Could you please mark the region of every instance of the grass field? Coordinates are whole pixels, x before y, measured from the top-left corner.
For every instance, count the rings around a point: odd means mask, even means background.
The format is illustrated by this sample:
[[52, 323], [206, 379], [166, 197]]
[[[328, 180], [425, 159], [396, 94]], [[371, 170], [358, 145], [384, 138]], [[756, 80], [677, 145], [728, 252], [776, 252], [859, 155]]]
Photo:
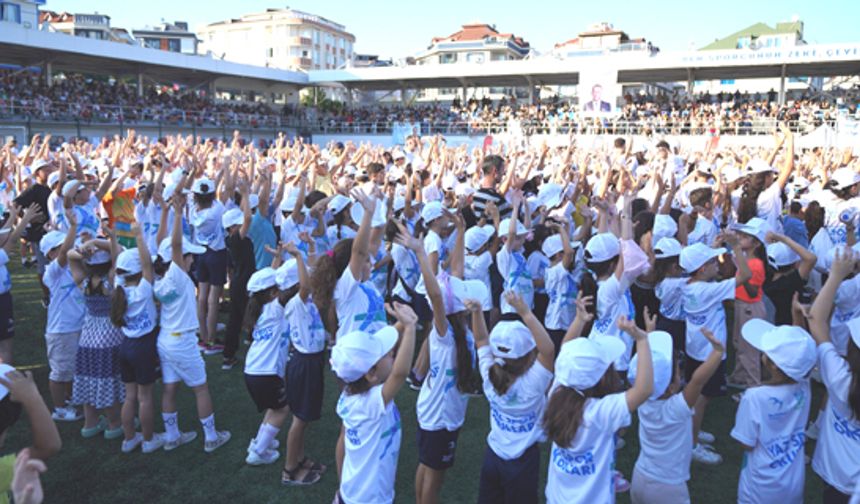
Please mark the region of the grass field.
[[[308, 455], [328, 465], [330, 469], [318, 484], [305, 488], [285, 488], [280, 485], [280, 469], [284, 456], [273, 466], [249, 467], [243, 463], [248, 440], [255, 434], [261, 418], [246, 391], [240, 366], [228, 372], [220, 370], [220, 356], [206, 357], [218, 428], [231, 430], [234, 439], [213, 454], [204, 454], [201, 427], [197, 419], [191, 392], [184, 388], [179, 395], [180, 427], [184, 430], [196, 430], [200, 435], [195, 442], [171, 452], [121, 454], [119, 440], [107, 441], [100, 437], [86, 440], [78, 434], [82, 423], [59, 424], [64, 447], [59, 455], [48, 461], [49, 472], [43, 478], [47, 502], [80, 503], [154, 502], [211, 503], [239, 502], [259, 503], [282, 502], [329, 503], [338, 485], [334, 465], [334, 449], [339, 427], [334, 410], [337, 394], [333, 378], [327, 377], [323, 419], [310, 427], [306, 451]], [[724, 464], [714, 467], [693, 465], [690, 492], [694, 503], [723, 503], [735, 501], [742, 454], [738, 444], [728, 437], [734, 422], [736, 404], [727, 396], [711, 403], [704, 428], [717, 436], [716, 448], [724, 457]], [[46, 399], [48, 370], [43, 332], [46, 314], [39, 302], [40, 294], [34, 271], [22, 269], [16, 256], [10, 261], [16, 322], [15, 365], [32, 366], [39, 387]], [[487, 403], [481, 398], [471, 399], [465, 424], [461, 435], [454, 468], [448, 472], [442, 495], [443, 503], [471, 503], [477, 501], [478, 479], [489, 425]], [[414, 476], [417, 463], [415, 405], [416, 393], [404, 387], [396, 400], [402, 416], [403, 434], [396, 487], [396, 502], [414, 502]], [[629, 478], [638, 452], [636, 424], [626, 434], [627, 446], [618, 453], [617, 467]], [[26, 419], [22, 419], [10, 432], [3, 453], [19, 450], [30, 442]], [[806, 502], [820, 502], [821, 481], [807, 465]], [[545, 481], [548, 450], [544, 445], [542, 452], [541, 489]], [[156, 431], [163, 429], [157, 409]], [[618, 500], [624, 504], [630, 500], [623, 493]], [[285, 430], [280, 437], [282, 448], [285, 443]], [[817, 389], [815, 407], [821, 392]], [[811, 455], [811, 443], [806, 452]]]

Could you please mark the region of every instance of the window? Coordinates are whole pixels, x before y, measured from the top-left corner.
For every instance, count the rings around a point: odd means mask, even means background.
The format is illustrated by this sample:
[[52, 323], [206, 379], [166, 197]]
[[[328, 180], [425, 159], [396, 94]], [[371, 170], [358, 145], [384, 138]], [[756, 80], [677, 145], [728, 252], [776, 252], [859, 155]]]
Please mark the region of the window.
[[485, 61], [485, 55], [480, 52], [471, 52], [466, 55], [466, 61], [470, 63], [475, 63], [480, 64]]
[[143, 41], [143, 45], [148, 48], [155, 49], [160, 49], [160, 41], [159, 39], [151, 38], [144, 38]]
[[20, 5], [8, 3], [0, 3], [0, 21], [12, 22], [19, 24], [21, 23], [21, 18]]
[[167, 50], [171, 52], [181, 52], [181, 43], [179, 39], [168, 39], [167, 42]]
[[267, 57], [272, 58], [274, 55], [274, 49], [272, 48], [268, 48], [267, 53]]
[[439, 55], [439, 60], [441, 64], [448, 64], [455, 63], [457, 60], [457, 55], [454, 53], [443, 53]]

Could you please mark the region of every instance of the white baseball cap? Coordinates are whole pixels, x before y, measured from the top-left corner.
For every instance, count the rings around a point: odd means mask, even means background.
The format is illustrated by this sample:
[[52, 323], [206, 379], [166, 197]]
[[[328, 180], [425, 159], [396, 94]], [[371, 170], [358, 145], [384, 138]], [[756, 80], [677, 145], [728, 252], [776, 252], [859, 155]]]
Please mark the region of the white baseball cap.
[[38, 159], [33, 162], [33, 163], [30, 168], [31, 169], [31, 173], [35, 173], [38, 169], [44, 168], [50, 165], [51, 161], [44, 159]]
[[393, 160], [404, 159], [406, 158], [405, 154], [401, 151], [400, 150], [396, 150], [392, 152], [392, 158]]
[[652, 233], [652, 243], [656, 244], [661, 238], [674, 238], [677, 233], [678, 229], [677, 223], [675, 221], [671, 216], [664, 214], [655, 215]]
[[476, 193], [476, 189], [472, 186], [466, 183], [459, 183], [455, 188], [455, 195], [465, 197], [467, 197]]
[[772, 267], [777, 268], [793, 264], [800, 260], [800, 256], [784, 243], [780, 242], [776, 242], [767, 246], [767, 256], [768, 262]]
[[475, 252], [485, 245], [489, 241], [492, 236], [492, 233], [481, 227], [476, 226], [468, 229], [465, 233], [464, 239], [465, 241], [465, 248], [470, 252]]
[[60, 231], [52, 230], [45, 234], [41, 239], [39, 243], [40, 250], [43, 255], [47, 255], [53, 249], [62, 245], [66, 237], [66, 233]]
[[[501, 221], [499, 226], [498, 233], [499, 237], [507, 237], [511, 223], [511, 218], [506, 218]], [[515, 234], [518, 235], [524, 235], [528, 233], [528, 231], [522, 223], [518, 220], [516, 221]]]
[[214, 182], [210, 179], [206, 177], [202, 177], [196, 180], [195, 180], [192, 186], [192, 192], [196, 194], [203, 195], [207, 194], [214, 193], [215, 187]]
[[[385, 226], [387, 222], [387, 206], [383, 201], [377, 200], [373, 215], [371, 219], [371, 227], [375, 228]], [[352, 219], [356, 224], [361, 224], [364, 214], [364, 208], [361, 204], [356, 202], [351, 206], [349, 211]]]
[[773, 167], [765, 161], [759, 158], [757, 158], [750, 161], [746, 168], [746, 174], [751, 175], [762, 173], [766, 173], [774, 171]]
[[447, 315], [461, 312], [466, 310], [465, 301], [470, 299], [478, 301], [482, 304], [489, 299], [489, 291], [486, 285], [480, 280], [464, 280], [445, 274], [444, 276], [440, 274], [438, 278], [445, 307], [445, 314]]
[[52, 172], [48, 177], [48, 187], [52, 187], [57, 183], [58, 183], [60, 176], [59, 172]]
[[681, 252], [679, 262], [682, 268], [689, 273], [693, 273], [708, 261], [721, 255], [728, 251], [724, 248], [712, 248], [702, 243], [696, 243], [686, 247]]
[[846, 324], [848, 328], [853, 342], [859, 349], [860, 347], [860, 317], [849, 320]]
[[683, 248], [677, 240], [673, 238], [667, 238], [663, 237], [654, 245], [654, 252], [655, 258], [659, 259], [680, 256]]
[[298, 201], [299, 189], [295, 188], [291, 188], [283, 198], [280, 205], [280, 212], [292, 212], [295, 208], [297, 201]]
[[[162, 195], [164, 201], [168, 201], [175, 193], [179, 183], [171, 183], [164, 188]], [[182, 194], [188, 194], [188, 190], [183, 188]]]
[[349, 198], [340, 194], [336, 194], [328, 203], [327, 206], [328, 210], [330, 210], [333, 215], [339, 213], [345, 209], [351, 202]]
[[625, 344], [618, 337], [580, 337], [563, 344], [555, 364], [555, 371], [556, 381], [560, 384], [582, 392], [595, 386], [613, 364], [626, 350]]
[[232, 208], [222, 214], [222, 226], [226, 229], [236, 225], [241, 225], [244, 220], [244, 215], [243, 211], [237, 208]]
[[731, 226], [731, 229], [755, 237], [762, 244], [766, 246], [766, 236], [770, 228], [769, 224], [763, 219], [757, 217], [753, 217], [743, 224], [736, 223]]
[[266, 290], [276, 285], [276, 270], [270, 267], [265, 267], [253, 273], [249, 279], [247, 285], [248, 292], [252, 294]]
[[396, 213], [397, 212], [402, 210], [405, 208], [406, 202], [405, 197], [399, 195], [394, 198], [392, 207], [392, 211]]
[[585, 247], [585, 259], [590, 262], [602, 262], [607, 261], [617, 256], [621, 253], [620, 243], [617, 237], [611, 233], [606, 232], [594, 235], [587, 243]]
[[842, 167], [833, 172], [830, 178], [833, 184], [833, 187], [839, 190], [848, 188], [856, 184], [860, 183], [860, 173], [857, 173], [854, 169], [847, 167]]
[[116, 263], [116, 269], [125, 271], [124, 275], [133, 275], [142, 272], [139, 249], [135, 248], [122, 251], [118, 256]]
[[561, 236], [557, 234], [549, 236], [545, 239], [542, 245], [541, 249], [543, 253], [547, 258], [551, 258], [560, 252], [564, 251], [563, 242]]
[[73, 190], [75, 194], [86, 188], [83, 184], [76, 180], [69, 180], [63, 185], [62, 192], [63, 197], [66, 197], [72, 194]]
[[112, 257], [111, 253], [107, 251], [102, 249], [98, 249], [88, 257], [85, 260], [85, 264], [92, 265], [109, 263], [112, 261]]
[[398, 332], [393, 326], [387, 326], [374, 333], [362, 331], [354, 331], [339, 337], [331, 352], [330, 364], [336, 376], [348, 384], [360, 379], [384, 357], [396, 345], [398, 338]]
[[744, 339], [757, 349], [764, 353], [788, 376], [796, 381], [803, 381], [817, 362], [817, 354], [814, 341], [808, 332], [800, 327], [787, 325], [777, 326], [760, 319], [751, 319], [744, 324], [741, 331]]
[[292, 258], [283, 263], [276, 271], [276, 282], [280, 290], [285, 291], [299, 283], [298, 266], [296, 259]]
[[509, 359], [516, 359], [524, 356], [533, 350], [536, 346], [533, 335], [527, 327], [520, 321], [506, 321], [504, 320], [497, 323], [491, 332], [489, 342], [494, 356]]
[[557, 206], [561, 203], [563, 189], [561, 185], [554, 183], [546, 183], [541, 186], [538, 195], [539, 205], [551, 209]]
[[249, 205], [249, 208], [253, 210], [257, 208], [259, 204], [259, 195], [255, 194], [250, 194], [249, 197], [248, 201]]
[[[664, 394], [672, 380], [673, 372], [673, 341], [671, 335], [664, 331], [655, 331], [648, 334], [649, 347], [651, 351], [654, 384], [652, 393], [650, 397], [651, 401], [657, 399]], [[638, 364], [638, 354], [631, 359], [627, 375], [631, 384], [635, 383]]]
[[[172, 261], [172, 255], [171, 236], [163, 239], [158, 248], [158, 255], [165, 261]], [[182, 241], [182, 255], [191, 254], [201, 254], [205, 252], [206, 248], [202, 246], [194, 244], [183, 236]]]
[[425, 204], [421, 211], [421, 217], [425, 224], [429, 224], [434, 220], [442, 216], [443, 214], [443, 207], [440, 201], [432, 201]]

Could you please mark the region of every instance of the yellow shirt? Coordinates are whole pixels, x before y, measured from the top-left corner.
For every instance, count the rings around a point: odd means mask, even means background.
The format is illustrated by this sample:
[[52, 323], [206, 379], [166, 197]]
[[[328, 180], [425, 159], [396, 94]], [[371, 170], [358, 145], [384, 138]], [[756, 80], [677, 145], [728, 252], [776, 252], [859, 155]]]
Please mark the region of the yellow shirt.
[[0, 457], [0, 504], [9, 504], [9, 494], [14, 473], [14, 467], [16, 459], [16, 454], [10, 454], [5, 456]]

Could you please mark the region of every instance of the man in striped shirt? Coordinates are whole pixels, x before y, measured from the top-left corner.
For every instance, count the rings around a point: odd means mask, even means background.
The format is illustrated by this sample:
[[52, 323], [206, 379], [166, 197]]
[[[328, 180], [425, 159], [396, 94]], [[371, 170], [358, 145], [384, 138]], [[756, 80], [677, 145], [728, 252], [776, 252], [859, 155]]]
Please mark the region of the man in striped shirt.
[[473, 201], [472, 205], [476, 216], [479, 220], [484, 214], [484, 211], [488, 202], [492, 202], [497, 206], [501, 218], [507, 217], [511, 212], [511, 208], [504, 196], [504, 191], [501, 193], [496, 190], [496, 186], [501, 182], [504, 174], [505, 162], [501, 156], [495, 155], [490, 155], [485, 157], [481, 168], [482, 174], [481, 186], [473, 195]]

